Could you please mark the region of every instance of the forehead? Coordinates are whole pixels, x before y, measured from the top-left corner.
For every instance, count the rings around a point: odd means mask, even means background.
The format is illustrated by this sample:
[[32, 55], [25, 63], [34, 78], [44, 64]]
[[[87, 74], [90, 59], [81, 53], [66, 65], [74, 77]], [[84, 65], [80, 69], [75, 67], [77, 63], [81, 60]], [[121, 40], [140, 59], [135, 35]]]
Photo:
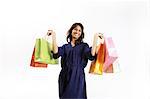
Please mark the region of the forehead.
[[78, 24], [74, 29], [80, 29], [81, 31], [81, 28]]

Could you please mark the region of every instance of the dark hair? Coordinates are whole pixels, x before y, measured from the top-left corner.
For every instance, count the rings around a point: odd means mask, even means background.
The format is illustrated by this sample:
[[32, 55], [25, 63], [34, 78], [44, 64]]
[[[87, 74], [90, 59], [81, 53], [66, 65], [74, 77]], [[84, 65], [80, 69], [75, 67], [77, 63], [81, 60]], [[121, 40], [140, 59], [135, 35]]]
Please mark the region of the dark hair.
[[72, 30], [78, 26], [80, 26], [82, 30], [80, 31], [82, 32], [80, 37], [75, 41], [75, 45], [80, 44], [82, 41], [83, 43], [84, 33], [84, 28], [82, 24], [80, 23], [74, 23], [68, 31], [67, 34], [67, 39], [66, 37], [67, 42], [71, 42], [72, 41], [72, 37], [71, 33], [72, 35]]

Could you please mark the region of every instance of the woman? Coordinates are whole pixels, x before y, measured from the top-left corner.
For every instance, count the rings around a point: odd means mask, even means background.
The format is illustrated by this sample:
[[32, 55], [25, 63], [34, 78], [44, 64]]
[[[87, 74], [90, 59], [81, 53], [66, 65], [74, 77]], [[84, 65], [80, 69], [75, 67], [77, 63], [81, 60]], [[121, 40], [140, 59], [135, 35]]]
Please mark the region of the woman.
[[61, 57], [61, 67], [62, 67], [61, 71], [59, 75], [59, 98], [62, 99], [87, 99], [86, 90], [86, 85], [84, 69], [86, 67], [88, 60], [94, 60], [95, 56], [96, 53], [97, 55], [97, 52], [100, 46], [96, 48], [98, 37], [102, 38], [100, 39], [102, 42], [103, 38], [103, 35], [99, 33], [94, 34], [94, 38], [92, 48], [90, 48], [88, 44], [83, 42], [84, 34], [84, 28], [82, 24], [80, 23], [74, 23], [68, 31], [67, 41], [68, 43], [60, 47], [57, 46], [56, 41], [56, 35], [54, 31], [52, 30], [48, 30], [48, 35], [51, 34], [54, 48], [53, 46], [53, 57], [56, 59], [60, 57]]

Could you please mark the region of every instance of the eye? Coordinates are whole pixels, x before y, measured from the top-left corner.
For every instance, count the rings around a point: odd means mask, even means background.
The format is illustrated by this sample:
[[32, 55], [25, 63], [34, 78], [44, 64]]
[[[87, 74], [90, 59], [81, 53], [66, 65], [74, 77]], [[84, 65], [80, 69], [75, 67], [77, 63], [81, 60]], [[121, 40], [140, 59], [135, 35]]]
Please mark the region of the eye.
[[76, 28], [72, 29], [77, 31], [77, 29]]

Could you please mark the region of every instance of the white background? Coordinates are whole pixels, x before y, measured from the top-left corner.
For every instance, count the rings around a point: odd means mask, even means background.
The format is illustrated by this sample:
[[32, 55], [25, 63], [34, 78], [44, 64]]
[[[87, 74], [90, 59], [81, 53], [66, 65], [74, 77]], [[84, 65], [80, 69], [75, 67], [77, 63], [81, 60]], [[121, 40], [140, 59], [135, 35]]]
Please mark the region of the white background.
[[90, 61], [85, 69], [86, 77], [87, 89], [87, 93], [88, 99], [150, 99], [150, 84], [149, 86], [150, 80], [150, 55], [149, 32], [148, 26], [150, 21], [150, 5], [149, 7], [150, 2], [145, 0], [81, 0], [71, 0], [26, 0], [2, 0], [0, 3], [0, 99], [58, 99], [58, 77], [60, 70], [60, 65], [51, 65], [46, 69], [31, 68], [29, 64], [30, 64], [31, 57], [36, 37], [42, 37], [47, 33], [47, 29], [51, 28], [55, 30], [57, 35], [57, 42], [59, 46], [65, 43], [66, 36], [66, 32], [74, 22], [80, 22], [84, 25], [85, 29], [85, 37], [84, 41], [88, 43], [91, 47], [94, 33], [99, 32], [104, 33], [104, 35], [112, 36], [119, 56], [120, 70], [119, 72], [113, 74], [95, 75], [88, 73], [90, 65]]

